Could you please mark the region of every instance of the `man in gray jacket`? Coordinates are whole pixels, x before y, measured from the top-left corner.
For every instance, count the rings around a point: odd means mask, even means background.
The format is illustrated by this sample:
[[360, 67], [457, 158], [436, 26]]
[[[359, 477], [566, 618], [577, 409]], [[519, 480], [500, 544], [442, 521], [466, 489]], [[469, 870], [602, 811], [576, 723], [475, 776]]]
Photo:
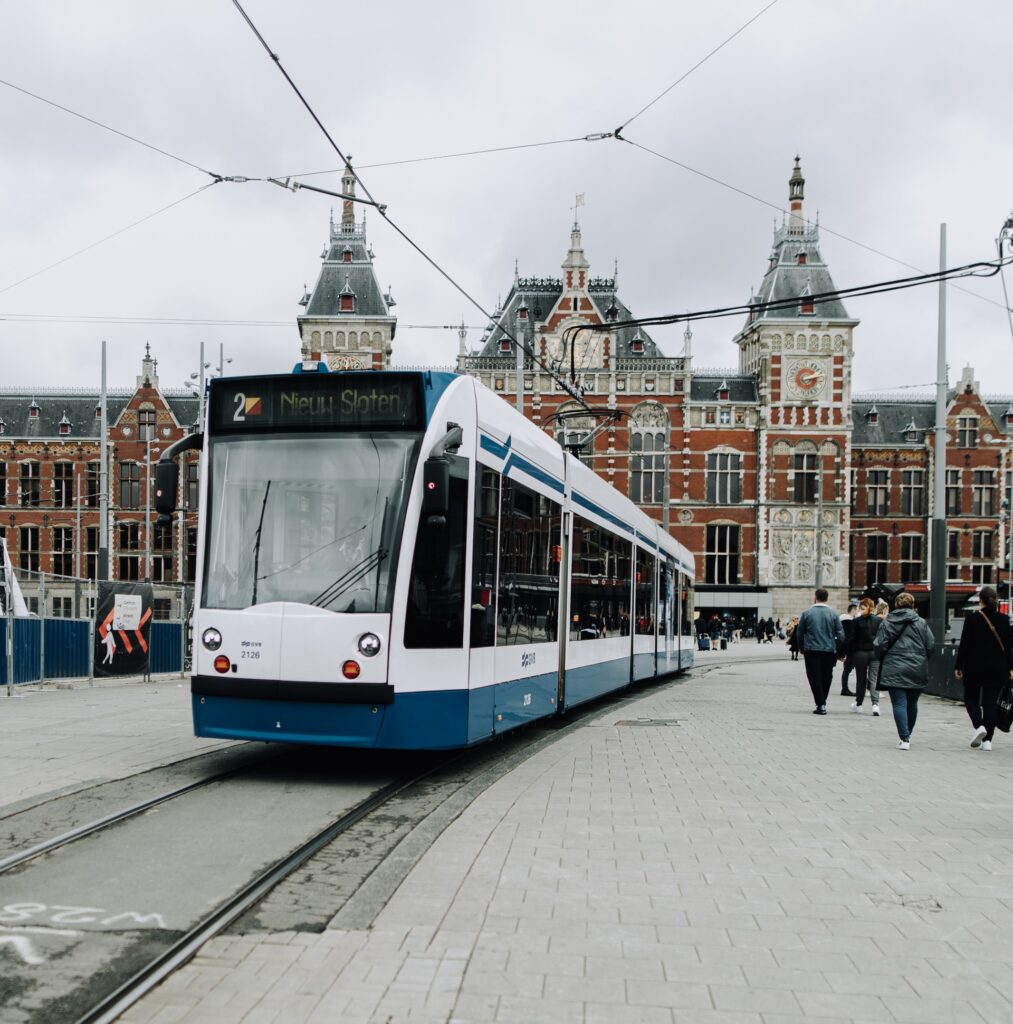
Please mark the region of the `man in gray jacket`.
[[815, 603], [801, 615], [795, 631], [799, 648], [803, 653], [807, 677], [816, 706], [813, 714], [825, 715], [827, 697], [831, 689], [834, 664], [843, 648], [845, 638], [843, 626], [839, 617], [827, 604], [829, 595], [827, 590], [820, 588], [815, 591]]

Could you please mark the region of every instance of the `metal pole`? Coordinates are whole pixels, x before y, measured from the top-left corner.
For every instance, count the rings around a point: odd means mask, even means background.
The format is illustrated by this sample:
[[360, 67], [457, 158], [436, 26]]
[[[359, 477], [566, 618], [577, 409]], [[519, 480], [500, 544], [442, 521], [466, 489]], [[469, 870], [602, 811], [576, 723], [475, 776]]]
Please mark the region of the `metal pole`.
[[38, 585], [40, 612], [39, 622], [40, 624], [40, 652], [39, 675], [39, 683], [42, 684], [45, 679], [45, 635], [46, 613], [45, 574], [40, 572]]
[[76, 539], [75, 550], [74, 573], [75, 579], [79, 579], [81, 575], [82, 518], [81, 499], [81, 474], [78, 473], [76, 479], [76, 505], [75, 528]]
[[5, 572], [5, 600], [6, 622], [6, 673], [7, 693], [8, 697], [13, 697], [13, 653], [14, 647], [13, 643], [14, 623], [11, 579], [13, 578], [13, 567], [11, 565], [9, 573]]
[[[946, 509], [945, 505], [946, 465], [946, 419], [948, 383], [946, 357], [946, 284], [942, 280], [939, 285], [938, 312], [936, 403], [934, 439], [934, 502], [931, 537], [930, 600], [929, 624], [935, 638], [937, 654], [941, 651], [946, 627]], [[940, 271], [946, 268], [946, 223], [940, 225]]]
[[203, 432], [204, 426], [205, 377], [204, 342], [200, 342], [200, 349], [199, 378], [199, 417], [198, 422], [199, 428], [199, 432]]
[[150, 583], [151, 579], [152, 541], [151, 528], [151, 443], [150, 428], [146, 428], [147, 432], [146, 444], [145, 501], [145, 581]]
[[519, 309], [516, 321], [516, 341], [515, 345], [516, 357], [516, 407], [518, 412], [523, 415], [524, 407], [524, 382], [523, 378], [524, 364], [523, 335], [523, 319]]
[[822, 587], [823, 579], [822, 552], [822, 523], [823, 501], [823, 453], [819, 452], [817, 456], [817, 476], [816, 480], [817, 490], [817, 508], [815, 538], [815, 589]]
[[100, 410], [100, 470], [99, 493], [99, 545], [97, 578], [101, 580], [109, 580], [108, 487], [108, 428], [107, 405], [106, 348], [106, 343], [103, 339], [101, 347], [101, 387]]
[[88, 661], [88, 678], [89, 686], [93, 685], [94, 671], [93, 672], [95, 643], [95, 614], [96, 610], [92, 600], [93, 596], [93, 583], [89, 579], [87, 595], [87, 603], [89, 630], [88, 639], [89, 643], [87, 659]]

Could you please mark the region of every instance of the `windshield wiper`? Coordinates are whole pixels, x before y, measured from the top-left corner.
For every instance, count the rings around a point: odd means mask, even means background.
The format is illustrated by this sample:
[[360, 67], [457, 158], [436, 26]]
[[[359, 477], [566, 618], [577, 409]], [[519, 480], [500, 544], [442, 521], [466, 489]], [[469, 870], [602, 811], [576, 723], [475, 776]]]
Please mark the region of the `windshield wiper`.
[[255, 537], [253, 573], [253, 582], [251, 606], [257, 604], [258, 575], [261, 540], [266, 508], [272, 481], [268, 480], [265, 487], [265, 492]]
[[326, 607], [332, 603], [370, 573], [379, 569], [380, 565], [388, 556], [388, 551], [382, 548], [378, 548], [350, 568], [335, 580], [309, 603], [314, 606]]

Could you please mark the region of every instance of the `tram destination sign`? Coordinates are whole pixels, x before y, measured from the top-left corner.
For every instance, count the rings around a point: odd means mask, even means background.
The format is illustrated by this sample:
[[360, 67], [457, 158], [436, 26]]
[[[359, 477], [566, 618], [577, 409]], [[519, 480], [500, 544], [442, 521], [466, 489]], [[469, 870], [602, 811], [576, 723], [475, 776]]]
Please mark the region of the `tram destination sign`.
[[424, 408], [419, 374], [357, 372], [275, 377], [225, 378], [213, 382], [210, 395], [209, 421], [213, 432], [270, 432], [280, 430], [421, 430], [424, 426]]

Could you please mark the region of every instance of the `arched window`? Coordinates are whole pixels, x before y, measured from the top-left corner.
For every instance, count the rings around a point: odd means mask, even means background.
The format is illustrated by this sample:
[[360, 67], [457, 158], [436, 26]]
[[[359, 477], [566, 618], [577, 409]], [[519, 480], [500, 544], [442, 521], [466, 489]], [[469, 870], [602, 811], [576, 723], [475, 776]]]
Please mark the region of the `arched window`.
[[665, 409], [656, 403], [642, 403], [633, 410], [630, 417], [630, 499], [641, 504], [659, 504], [663, 501], [666, 464], [666, 443], [668, 419]]

